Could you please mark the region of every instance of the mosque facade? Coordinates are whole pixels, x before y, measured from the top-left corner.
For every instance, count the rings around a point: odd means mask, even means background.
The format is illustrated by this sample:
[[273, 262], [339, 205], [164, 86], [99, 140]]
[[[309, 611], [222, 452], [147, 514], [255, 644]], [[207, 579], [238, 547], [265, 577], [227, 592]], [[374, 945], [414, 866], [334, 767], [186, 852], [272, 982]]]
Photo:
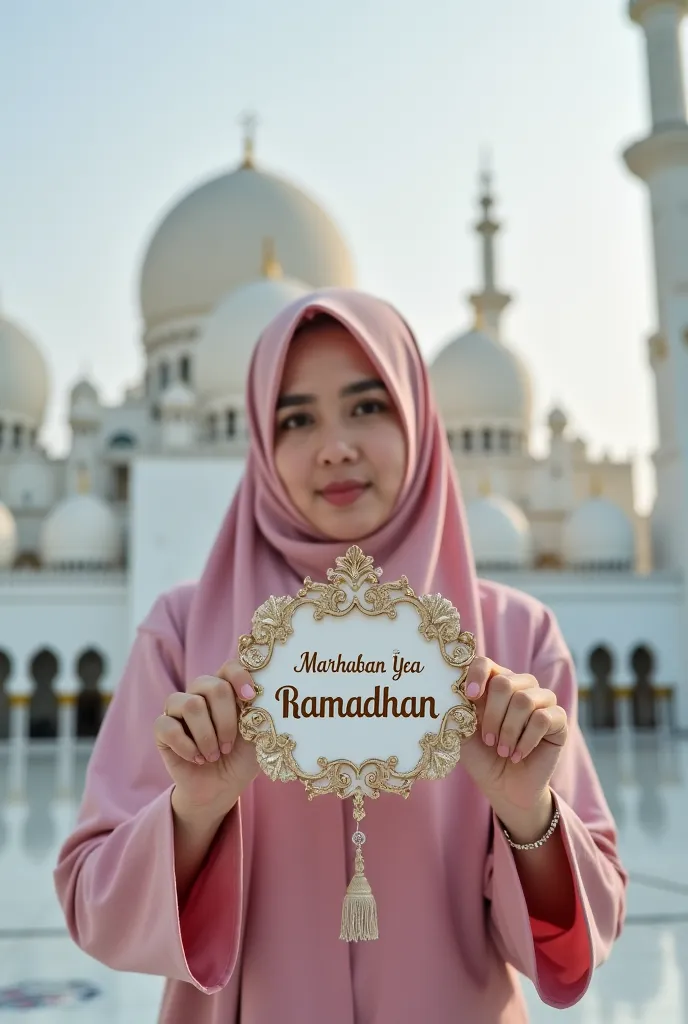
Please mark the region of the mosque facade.
[[[70, 449], [64, 458], [52, 458], [42, 446], [41, 429], [51, 384], [41, 348], [15, 320], [0, 319], [0, 741], [11, 739], [14, 791], [23, 788], [21, 752], [32, 738], [56, 738], [65, 773], [74, 738], [94, 736], [124, 666], [136, 626], [160, 590], [197, 575], [242, 472], [247, 444], [243, 389], [252, 349], [262, 329], [287, 302], [318, 287], [358, 285], [352, 254], [336, 223], [307, 194], [258, 165], [249, 132], [241, 165], [196, 187], [161, 219], [150, 241], [139, 278], [145, 375], [116, 405], [104, 404], [92, 379], [77, 380], [69, 398]], [[649, 191], [656, 274], [656, 331], [648, 341], [648, 370], [655, 378], [659, 444], [653, 455], [658, 495], [650, 516], [637, 514], [631, 462], [592, 458], [560, 408], [550, 410], [548, 454], [535, 457], [529, 447], [532, 424], [530, 371], [502, 335], [502, 316], [510, 301], [497, 279], [498, 222], [489, 178], [482, 177], [478, 226], [482, 287], [470, 297], [472, 327], [446, 341], [429, 368], [465, 497], [472, 540], [480, 573], [532, 594], [554, 609], [577, 664], [583, 723], [600, 728], [688, 729], [688, 680], [683, 669], [688, 651], [688, 251], [684, 227], [688, 205], [688, 128], [678, 33], [687, 0], [633, 0], [629, 11], [646, 35], [652, 130], [624, 152], [626, 165]]]

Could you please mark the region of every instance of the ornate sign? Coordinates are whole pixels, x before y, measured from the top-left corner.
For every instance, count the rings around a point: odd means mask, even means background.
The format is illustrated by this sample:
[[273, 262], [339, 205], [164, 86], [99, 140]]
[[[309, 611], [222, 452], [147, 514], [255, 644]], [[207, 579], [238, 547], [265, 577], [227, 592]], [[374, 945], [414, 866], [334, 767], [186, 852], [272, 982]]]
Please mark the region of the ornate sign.
[[377, 911], [371, 889], [364, 875], [361, 822], [365, 815], [365, 798], [376, 799], [384, 792], [407, 798], [416, 779], [436, 780], [445, 777], [459, 762], [461, 739], [470, 737], [476, 728], [475, 710], [464, 694], [464, 680], [476, 650], [473, 634], [461, 631], [459, 612], [442, 595], [416, 595], [405, 577], [381, 584], [382, 570], [355, 545], [327, 573], [327, 584], [306, 578], [296, 596], [270, 597], [253, 615], [251, 634], [239, 639], [239, 660], [253, 675], [257, 697], [243, 705], [238, 726], [244, 738], [255, 743], [258, 765], [272, 781], [302, 781], [310, 798], [330, 793], [353, 799], [355, 872], [344, 901], [341, 938], [350, 941], [378, 938]]

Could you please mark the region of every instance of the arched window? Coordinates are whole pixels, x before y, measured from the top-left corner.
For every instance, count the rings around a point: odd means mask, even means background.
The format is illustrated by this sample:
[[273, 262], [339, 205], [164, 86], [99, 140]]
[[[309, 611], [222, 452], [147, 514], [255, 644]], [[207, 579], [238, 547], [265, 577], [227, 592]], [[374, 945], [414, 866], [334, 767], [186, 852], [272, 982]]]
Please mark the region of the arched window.
[[236, 433], [236, 414], [234, 410], [228, 410], [226, 414], [226, 434], [227, 438], [233, 438]]
[[483, 430], [482, 434], [483, 442], [483, 450], [488, 452], [493, 450], [493, 433], [491, 429], [488, 428]]
[[466, 453], [472, 451], [474, 446], [473, 441], [474, 443], [473, 431], [468, 429], [463, 430], [462, 439], [463, 449]]
[[0, 739], [6, 739], [9, 734], [9, 701], [6, 691], [6, 687], [12, 672], [12, 661], [11, 657], [7, 651], [0, 649]]
[[21, 551], [17, 557], [14, 564], [14, 568], [19, 569], [39, 569], [41, 564], [38, 555], [32, 551]]
[[53, 689], [53, 685], [59, 673], [59, 663], [55, 654], [50, 649], [42, 649], [34, 656], [30, 664], [30, 674], [35, 683], [30, 710], [30, 738], [55, 738], [57, 734], [57, 699]]
[[535, 563], [535, 568], [545, 570], [560, 570], [564, 568], [564, 563], [561, 555], [555, 552], [541, 552], [536, 556]]
[[134, 435], [127, 431], [118, 431], [109, 438], [108, 443], [109, 449], [122, 450], [126, 450], [134, 448], [136, 445], [136, 439]]
[[170, 378], [170, 369], [169, 365], [165, 360], [158, 365], [158, 376], [159, 390], [164, 391], [168, 386]]
[[15, 449], [20, 449], [22, 445], [23, 439], [23, 428], [21, 424], [15, 424], [13, 431], [13, 445]]
[[99, 730], [102, 718], [102, 699], [99, 689], [99, 685], [105, 670], [104, 657], [96, 650], [90, 647], [78, 657], [76, 663], [76, 673], [82, 684], [78, 697], [76, 730], [79, 737], [95, 737]]
[[655, 658], [650, 648], [645, 645], [639, 645], [633, 651], [630, 659], [634, 680], [632, 703], [632, 713], [634, 727], [640, 729], [655, 729], [657, 725], [657, 718], [656, 697], [653, 679], [655, 668]]
[[0, 419], [0, 450], [3, 446], [4, 437], [5, 431], [5, 426], [4, 422]]
[[502, 452], [506, 452], [508, 453], [511, 449], [511, 432], [507, 429], [502, 429], [499, 434], [500, 448]]
[[189, 355], [184, 355], [180, 357], [179, 364], [179, 380], [188, 384], [191, 380], [191, 361]]
[[213, 413], [208, 416], [207, 421], [208, 436], [211, 441], [215, 441], [217, 438], [218, 424], [217, 415]]
[[615, 729], [617, 724], [615, 691], [611, 681], [614, 665], [612, 656], [607, 647], [600, 645], [593, 650], [589, 657], [589, 667], [593, 680], [590, 695], [589, 722], [593, 729]]

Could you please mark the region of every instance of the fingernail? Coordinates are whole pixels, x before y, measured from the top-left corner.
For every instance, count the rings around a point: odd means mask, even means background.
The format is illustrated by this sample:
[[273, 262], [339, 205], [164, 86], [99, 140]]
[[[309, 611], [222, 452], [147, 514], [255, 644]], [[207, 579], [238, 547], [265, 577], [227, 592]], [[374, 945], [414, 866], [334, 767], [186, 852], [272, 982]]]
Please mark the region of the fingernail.
[[491, 733], [487, 733], [485, 736], [484, 741], [490, 747], [494, 746], [496, 739], [495, 735]]
[[219, 749], [208, 755], [207, 761], [213, 762], [217, 761], [220, 757], [220, 753]]
[[467, 687], [466, 692], [467, 696], [471, 698], [477, 697], [480, 692], [480, 687], [477, 682], [473, 682]]
[[240, 693], [242, 697], [246, 699], [250, 699], [255, 696], [255, 692], [252, 686], [246, 683], [241, 689]]
[[508, 746], [504, 744], [500, 744], [497, 749], [498, 756], [505, 758], [509, 756], [510, 750]]
[[200, 755], [196, 755], [194, 759], [195, 763], [199, 764], [200, 765], [205, 764], [205, 758]]
[[514, 764], [518, 763], [521, 759], [522, 758], [522, 754], [521, 753], [517, 751], [513, 755], [511, 759]]
[[222, 754], [227, 755], [231, 753], [232, 747], [232, 743], [226, 743], [222, 744], [221, 749]]

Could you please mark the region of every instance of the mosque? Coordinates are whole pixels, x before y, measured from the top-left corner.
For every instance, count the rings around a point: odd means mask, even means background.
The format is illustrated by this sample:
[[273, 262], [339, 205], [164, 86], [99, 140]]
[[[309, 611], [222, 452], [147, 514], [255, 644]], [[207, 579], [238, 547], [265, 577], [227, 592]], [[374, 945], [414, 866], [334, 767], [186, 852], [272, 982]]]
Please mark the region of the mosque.
[[[64, 458], [52, 458], [43, 447], [40, 434], [51, 384], [40, 344], [12, 319], [0, 319], [0, 741], [10, 738], [12, 787], [22, 791], [22, 752], [31, 738], [54, 738], [65, 755], [76, 739], [94, 736], [123, 667], [135, 628], [160, 590], [198, 574], [242, 470], [247, 444], [243, 392], [251, 351], [263, 327], [289, 300], [319, 287], [357, 285], [354, 258], [336, 223], [305, 192], [260, 165], [249, 125], [240, 165], [194, 188], [161, 218], [149, 242], [140, 273], [141, 342], [145, 355], [145, 376], [114, 405], [103, 404], [94, 380], [77, 380], [69, 398], [70, 449]], [[577, 664], [583, 722], [591, 728], [688, 729], [688, 680], [686, 676], [688, 533], [688, 249], [684, 227], [688, 202], [688, 129], [678, 32], [686, 1], [633, 0], [630, 13], [647, 35], [652, 131], [625, 151], [626, 166], [650, 191], [657, 292], [657, 328], [648, 343], [648, 369], [655, 377], [659, 443], [654, 455], [658, 498], [649, 517], [636, 513], [631, 463], [594, 459], [558, 407], [548, 414], [549, 450], [542, 458], [531, 454], [531, 374], [502, 334], [501, 319], [510, 299], [496, 278], [498, 223], [490, 178], [482, 176], [477, 230], [482, 281], [470, 300], [470, 329], [449, 339], [429, 367], [466, 500], [471, 534], [480, 573], [533, 594], [555, 610]]]

